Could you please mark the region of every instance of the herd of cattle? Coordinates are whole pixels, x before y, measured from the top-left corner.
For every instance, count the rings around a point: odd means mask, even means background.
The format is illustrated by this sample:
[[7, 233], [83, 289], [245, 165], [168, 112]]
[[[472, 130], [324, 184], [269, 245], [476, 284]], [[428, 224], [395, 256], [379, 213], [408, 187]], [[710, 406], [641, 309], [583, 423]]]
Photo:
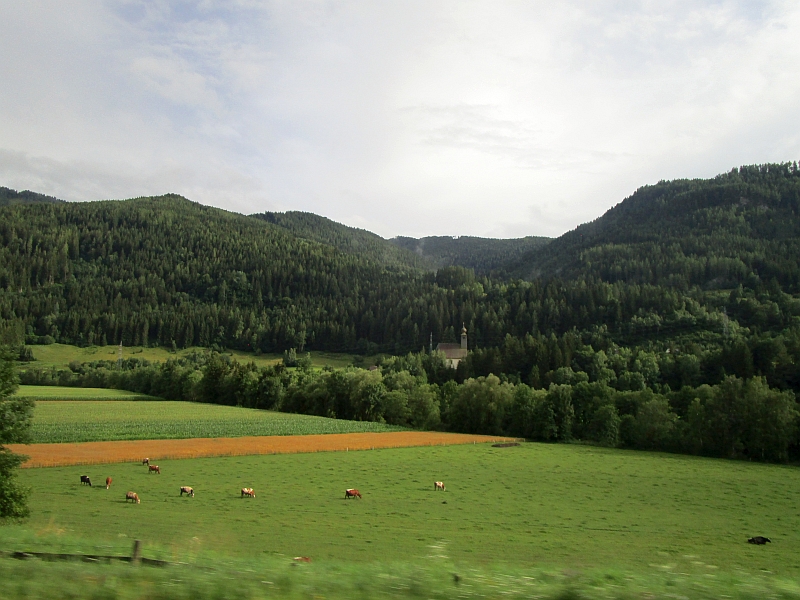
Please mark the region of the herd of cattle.
[[[141, 463], [148, 466], [148, 473], [162, 474], [158, 465], [152, 465], [149, 458], [144, 458]], [[140, 499], [137, 493], [130, 491], [125, 496], [126, 503], [129, 499], [136, 504], [140, 504]], [[182, 497], [184, 493], [194, 498], [194, 491], [192, 487], [188, 486], [180, 486], [180, 496]], [[247, 496], [255, 498], [255, 492], [253, 488], [241, 488], [241, 497]], [[92, 486], [90, 477], [86, 475], [80, 475], [80, 484]], [[106, 489], [109, 489], [112, 482], [112, 477], [106, 477]], [[356, 489], [356, 493], [360, 497]]]
[[[761, 536], [755, 536], [747, 540], [749, 544], [764, 545], [771, 542], [771, 539]], [[158, 465], [151, 465], [149, 457], [142, 460], [142, 464], [148, 466], [148, 473], [152, 473], [161, 474], [160, 469]], [[362, 499], [362, 496], [359, 490], [350, 488], [345, 490], [345, 499], [354, 498]], [[246, 487], [241, 489], [241, 497], [247, 496], [253, 498], [257, 497], [253, 488]], [[126, 493], [126, 502], [130, 500], [137, 504], [141, 503], [137, 493], [130, 491]], [[192, 487], [186, 486], [180, 486], [180, 496], [182, 497], [184, 493], [194, 498], [194, 491]], [[434, 481], [434, 491], [446, 491], [444, 483], [440, 481]], [[86, 475], [80, 475], [81, 484], [92, 486], [90, 477]], [[112, 482], [112, 477], [106, 477], [106, 489], [109, 489]]]
[[[150, 464], [150, 458], [144, 458], [141, 463], [148, 466], [148, 473], [155, 473], [160, 475], [161, 471], [159, 466]], [[356, 489], [345, 489], [345, 499], [352, 498], [362, 498], [361, 493]], [[130, 491], [125, 496], [126, 503], [129, 499], [136, 504], [140, 504], [140, 499], [137, 493]], [[257, 497], [253, 488], [246, 487], [241, 489], [241, 497], [247, 496], [253, 498]], [[194, 498], [194, 491], [192, 487], [186, 486], [180, 486], [180, 496], [182, 497], [184, 493]], [[434, 491], [446, 491], [444, 483], [437, 480], [434, 484]], [[81, 484], [92, 486], [90, 477], [86, 475], [80, 475]], [[112, 482], [112, 477], [106, 477], [106, 489], [109, 489]]]

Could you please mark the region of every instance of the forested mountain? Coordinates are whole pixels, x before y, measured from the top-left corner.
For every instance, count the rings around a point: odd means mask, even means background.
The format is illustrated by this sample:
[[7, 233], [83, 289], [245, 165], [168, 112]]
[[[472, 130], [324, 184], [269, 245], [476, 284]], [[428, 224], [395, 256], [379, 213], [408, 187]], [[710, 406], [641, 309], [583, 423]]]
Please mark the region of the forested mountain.
[[355, 348], [360, 337], [384, 344], [398, 333], [394, 326], [407, 315], [395, 312], [419, 294], [409, 290], [418, 280], [364, 258], [342, 252], [330, 246], [298, 238], [281, 228], [264, 221], [196, 204], [175, 195], [122, 201], [16, 205], [0, 208], [0, 316], [9, 328], [13, 323], [29, 339], [48, 338], [80, 344], [105, 343], [228, 346], [268, 350], [308, 346], [319, 348]]
[[[764, 376], [773, 387], [800, 390], [800, 300], [797, 296], [798, 245], [798, 170], [793, 164], [742, 168], [709, 181], [664, 182], [642, 189], [598, 220], [533, 251], [541, 273], [560, 273], [562, 278], [541, 277], [532, 281], [477, 276], [463, 267], [444, 267], [433, 273], [387, 262], [380, 254], [380, 238], [308, 217], [294, 215], [281, 225], [200, 205], [176, 196], [110, 202], [17, 204], [0, 208], [0, 335], [18, 341], [63, 343], [226, 347], [260, 351], [325, 350], [403, 353], [429, 347], [429, 342], [454, 341], [462, 323], [468, 328], [470, 353], [458, 377], [501, 374], [509, 380], [544, 386], [569, 383], [574, 376], [613, 382], [620, 390], [718, 383], [727, 375]], [[355, 252], [352, 239], [363, 239], [372, 249], [363, 254]], [[308, 239], [316, 227], [323, 242]]]
[[19, 191], [5, 187], [0, 187], [0, 207], [15, 204], [40, 203], [60, 203], [65, 201], [56, 198], [33, 192], [27, 190]]
[[709, 180], [686, 180], [664, 181], [641, 188], [595, 221], [582, 225], [542, 248], [531, 251], [507, 266], [512, 275], [528, 279], [555, 276], [570, 279], [590, 278], [611, 282], [648, 283], [686, 290], [694, 286], [708, 288], [731, 288], [755, 278], [766, 281], [774, 279], [787, 291], [800, 291], [800, 173], [795, 162], [743, 167]]
[[419, 268], [433, 270], [434, 265], [416, 254], [398, 247], [381, 237], [368, 231], [343, 225], [327, 218], [310, 213], [297, 211], [289, 211], [284, 213], [274, 212], [257, 213], [250, 216], [273, 224], [286, 230], [298, 237], [335, 247], [341, 251], [361, 257], [386, 266]]
[[434, 236], [417, 239], [406, 237], [397, 237], [389, 240], [392, 244], [410, 251], [423, 258], [435, 269], [445, 267], [456, 266], [472, 269], [480, 276], [492, 274], [498, 276], [505, 276], [508, 265], [513, 265], [524, 256], [535, 255], [540, 248], [550, 242], [550, 238], [532, 236], [515, 239], [497, 239], [463, 236], [455, 238], [446, 236]]

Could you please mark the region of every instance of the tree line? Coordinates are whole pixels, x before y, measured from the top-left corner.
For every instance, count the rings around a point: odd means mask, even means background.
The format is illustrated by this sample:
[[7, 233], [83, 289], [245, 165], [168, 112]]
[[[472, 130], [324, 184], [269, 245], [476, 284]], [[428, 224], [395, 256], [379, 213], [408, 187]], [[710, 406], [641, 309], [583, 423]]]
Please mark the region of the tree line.
[[[349, 368], [313, 370], [308, 360], [291, 369], [282, 364], [259, 368], [254, 363], [244, 364], [214, 352], [198, 353], [156, 364], [139, 359], [72, 364], [69, 370], [29, 368], [21, 375], [23, 384], [67, 385], [124, 389], [170, 399], [203, 402], [356, 420], [378, 421], [412, 428], [516, 436], [538, 441], [561, 442], [584, 440], [603, 445], [767, 461], [785, 461], [800, 454], [797, 424], [798, 411], [793, 392], [773, 389], [762, 376], [747, 379], [728, 374], [715, 385], [684, 386], [674, 391], [665, 385], [658, 392], [645, 385], [620, 385], [624, 372], [613, 379], [561, 366], [553, 375], [553, 381], [543, 388], [491, 374], [459, 380], [459, 373], [448, 367], [442, 353], [418, 353], [384, 359], [376, 369]], [[641, 355], [639, 373], [657, 368], [655, 362]]]

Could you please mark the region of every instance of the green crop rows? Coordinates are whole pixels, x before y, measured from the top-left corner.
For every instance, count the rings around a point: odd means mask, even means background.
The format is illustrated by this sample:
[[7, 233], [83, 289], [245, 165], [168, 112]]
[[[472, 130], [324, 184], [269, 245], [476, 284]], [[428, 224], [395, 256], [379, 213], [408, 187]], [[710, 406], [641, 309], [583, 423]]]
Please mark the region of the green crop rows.
[[108, 401], [39, 401], [36, 406], [32, 428], [33, 442], [42, 443], [150, 439], [180, 439], [200, 437], [224, 437], [290, 435], [396, 431], [400, 428], [370, 422], [349, 421], [249, 409], [183, 402], [162, 401], [142, 402], [120, 400]]

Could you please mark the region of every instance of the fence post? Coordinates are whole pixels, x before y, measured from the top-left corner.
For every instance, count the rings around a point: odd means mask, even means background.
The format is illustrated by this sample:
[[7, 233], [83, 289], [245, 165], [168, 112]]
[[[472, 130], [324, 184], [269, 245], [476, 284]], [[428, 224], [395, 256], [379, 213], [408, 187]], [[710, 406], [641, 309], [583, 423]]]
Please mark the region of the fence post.
[[137, 539], [134, 542], [131, 559], [131, 563], [137, 565], [141, 564], [141, 541]]

